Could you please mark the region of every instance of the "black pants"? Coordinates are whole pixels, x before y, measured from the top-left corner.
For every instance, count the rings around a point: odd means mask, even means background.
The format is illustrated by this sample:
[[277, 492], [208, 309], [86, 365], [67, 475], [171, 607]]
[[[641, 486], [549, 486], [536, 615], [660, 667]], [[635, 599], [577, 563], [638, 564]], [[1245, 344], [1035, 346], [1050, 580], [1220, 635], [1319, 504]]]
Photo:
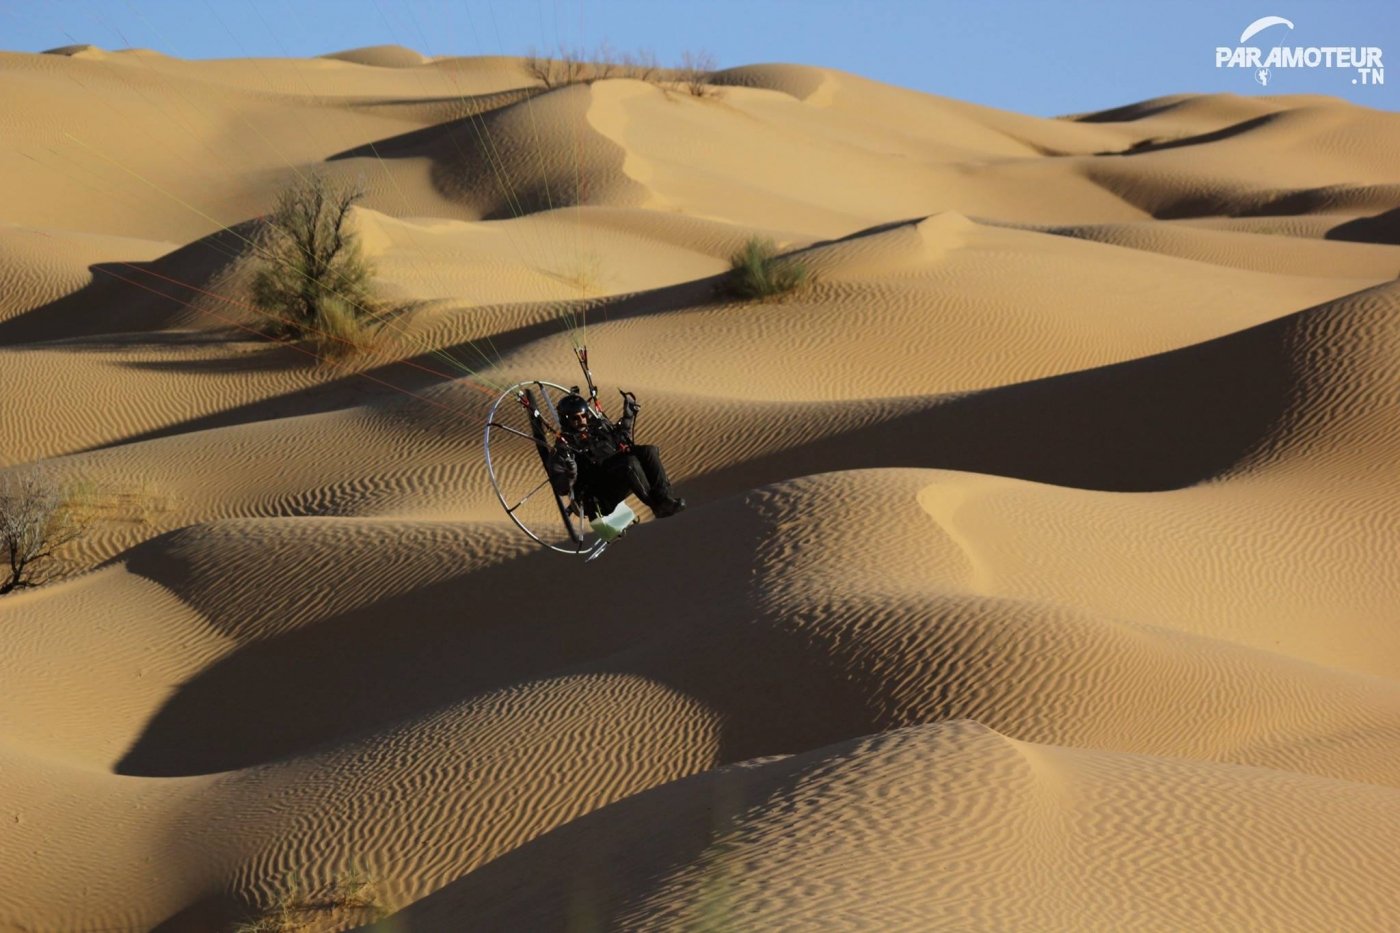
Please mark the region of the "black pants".
[[660, 460], [658, 448], [652, 445], [633, 446], [628, 452], [615, 454], [598, 466], [586, 482], [586, 493], [593, 499], [600, 514], [608, 514], [631, 492], [649, 507], [673, 497], [670, 481]]

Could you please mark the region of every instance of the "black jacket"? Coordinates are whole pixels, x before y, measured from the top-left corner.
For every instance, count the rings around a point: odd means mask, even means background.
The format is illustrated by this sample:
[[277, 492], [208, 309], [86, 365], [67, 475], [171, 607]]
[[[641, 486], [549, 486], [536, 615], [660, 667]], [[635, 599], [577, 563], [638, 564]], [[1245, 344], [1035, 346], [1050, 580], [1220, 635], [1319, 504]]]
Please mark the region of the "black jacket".
[[553, 490], [559, 495], [567, 495], [575, 485], [586, 490], [599, 474], [603, 464], [613, 457], [630, 449], [633, 444], [632, 433], [635, 414], [629, 410], [615, 425], [604, 417], [591, 414], [586, 432], [575, 434], [562, 434], [556, 442], [548, 461], [547, 468]]

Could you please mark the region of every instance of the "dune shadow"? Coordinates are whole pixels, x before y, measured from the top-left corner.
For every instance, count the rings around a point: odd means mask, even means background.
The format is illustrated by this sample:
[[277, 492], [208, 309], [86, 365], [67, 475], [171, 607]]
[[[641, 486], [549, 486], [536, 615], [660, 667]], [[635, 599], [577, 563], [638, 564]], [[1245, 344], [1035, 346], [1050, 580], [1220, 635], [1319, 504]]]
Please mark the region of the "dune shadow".
[[0, 322], [0, 346], [35, 343], [107, 335], [158, 331], [191, 313], [189, 308], [209, 296], [209, 285], [247, 249], [247, 241], [257, 227], [257, 221], [249, 221], [209, 235], [151, 261], [97, 263], [88, 267], [94, 279], [77, 291]]
[[[563, 561], [583, 562], [540, 551], [311, 623], [296, 631], [244, 643], [184, 684], [158, 712], [116, 767], [120, 774], [151, 776], [189, 775], [225, 771], [281, 759], [315, 747], [375, 731], [409, 717], [504, 686], [561, 671], [615, 651], [645, 636], [644, 620], [634, 616], [560, 607], [558, 594], [539, 582], [575, 569]], [[159, 538], [137, 549], [127, 560], [132, 571], [178, 588], [178, 571], [161, 560]]]
[[350, 101], [345, 104], [349, 109], [380, 110], [392, 111], [408, 109], [420, 111], [427, 108], [445, 108], [457, 114], [452, 119], [463, 118], [483, 113], [518, 102], [526, 97], [541, 93], [544, 89], [533, 87], [522, 87], [474, 95], [385, 98], [373, 97]]
[[[461, 381], [478, 381], [475, 373], [505, 362], [512, 353], [540, 341], [564, 338], [566, 310], [578, 311], [570, 304], [546, 320], [472, 338], [434, 350], [330, 377], [313, 385], [114, 439], [78, 452], [109, 449], [128, 444], [211, 429], [249, 424], [301, 415], [320, 414], [389, 399], [400, 400], [421, 410], [418, 416], [427, 421], [443, 421], [442, 400], [428, 401], [413, 398], [438, 387]], [[712, 299], [717, 277], [709, 277], [665, 287], [586, 303], [591, 322], [615, 321], [689, 309]], [[305, 364], [303, 355], [283, 344], [277, 344], [266, 353], [249, 353], [245, 359], [233, 357], [222, 363], [206, 361], [126, 364], [161, 371], [183, 371], [197, 374], [222, 365], [228, 372], [294, 370]], [[575, 366], [571, 353], [560, 350], [560, 371]], [[460, 370], [451, 371], [444, 358], [462, 361]]]
[[356, 106], [376, 108], [397, 105], [409, 105], [420, 107], [425, 105], [449, 103], [458, 105], [465, 113], [444, 121], [335, 152], [326, 157], [327, 163], [356, 158], [412, 158], [421, 156], [424, 148], [438, 145], [447, 134], [464, 133], [467, 139], [479, 135], [476, 124], [486, 114], [506, 108], [548, 91], [528, 88], [447, 100], [441, 99], [367, 102]]
[[110, 357], [136, 351], [201, 350], [206, 352], [197, 358], [148, 359], [144, 360], [120, 359], [106, 361], [114, 368], [195, 376], [241, 374], [261, 374], [301, 371], [307, 368], [306, 358], [286, 341], [272, 340], [266, 343], [253, 343], [254, 338], [238, 332], [205, 330], [189, 331], [157, 331], [108, 333], [29, 345], [26, 350], [33, 353], [94, 354]]
[[246, 909], [239, 909], [231, 897], [224, 894], [207, 894], [162, 920], [150, 929], [150, 933], [209, 933], [207, 931], [237, 929], [240, 922], [244, 922], [250, 912]]
[[1400, 245], [1400, 206], [1372, 216], [1358, 218], [1339, 224], [1326, 232], [1325, 239], [1392, 245]]
[[1153, 492], [1185, 488], [1223, 474], [1270, 440], [1289, 411], [1300, 383], [1287, 341], [1298, 319], [1295, 315], [1217, 339], [1141, 359], [965, 394], [913, 403], [872, 424], [762, 456], [688, 480], [685, 486], [700, 497], [820, 472], [883, 467], [933, 468], [1001, 476], [1074, 488], [1118, 492]]
[[1057, 118], [1073, 122], [1088, 123], [1107, 123], [1132, 122], [1160, 114], [1181, 106], [1183, 99], [1179, 96], [1138, 102], [1102, 111], [1064, 116]]
[[1277, 120], [1280, 114], [1271, 113], [1252, 118], [1209, 132], [1172, 139], [1150, 138], [1139, 140], [1124, 150], [1099, 152], [1095, 154], [1102, 156], [1134, 156], [1155, 152], [1207, 144], [1233, 138], [1251, 130], [1266, 125]]
[[[1231, 217], [1284, 217], [1322, 214], [1355, 208], [1375, 199], [1371, 192], [1375, 186], [1327, 185], [1309, 188], [1258, 191], [1243, 195], [1226, 196], [1214, 191], [1184, 196], [1153, 211], [1154, 220], [1169, 220], [1224, 216]], [[1388, 221], [1377, 225], [1381, 231], [1388, 229]]]
[[[724, 762], [812, 747], [865, 731], [871, 719], [862, 692], [820, 651], [756, 606], [751, 562], [772, 530], [743, 499], [732, 499], [633, 530], [597, 563], [532, 549], [456, 577], [310, 621], [294, 631], [244, 642], [179, 686], [116, 765], [118, 773], [140, 776], [176, 776], [221, 772], [281, 760], [385, 730], [498, 690], [562, 676], [613, 673], [645, 679], [697, 700], [722, 717], [717, 758]], [[125, 558], [129, 570], [163, 585], [224, 632], [242, 631], [249, 613], [275, 613], [290, 572], [276, 560], [263, 564], [251, 553], [229, 566], [253, 601], [211, 589], [208, 581], [193, 580], [184, 562], [171, 556], [174, 532], [135, 547]], [[773, 712], [783, 718], [784, 749], [771, 748]], [[715, 543], [697, 557], [696, 541]], [[751, 698], [736, 708], [733, 696]], [[802, 663], [778, 663], [801, 655]], [[718, 671], [713, 659], [728, 659]]]
[[[525, 88], [468, 99], [464, 115], [328, 155], [327, 163], [356, 158], [373, 158], [377, 160], [426, 159], [429, 164], [429, 180], [436, 194], [469, 210], [475, 218], [486, 220], [512, 219], [581, 202], [587, 181], [574, 172], [564, 172], [549, 180], [537, 174], [543, 167], [542, 144], [535, 138], [522, 150], [520, 142], [492, 125], [516, 106], [559, 89]], [[623, 157], [618, 146], [617, 162], [620, 166]]]

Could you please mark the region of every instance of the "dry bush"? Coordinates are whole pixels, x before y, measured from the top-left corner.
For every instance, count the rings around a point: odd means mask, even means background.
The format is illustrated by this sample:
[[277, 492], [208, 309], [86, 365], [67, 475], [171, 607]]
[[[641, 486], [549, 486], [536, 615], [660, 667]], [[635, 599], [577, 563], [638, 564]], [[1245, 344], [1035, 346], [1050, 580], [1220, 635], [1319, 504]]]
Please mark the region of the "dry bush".
[[715, 61], [710, 53], [685, 52], [678, 68], [662, 69], [653, 51], [645, 50], [618, 54], [607, 42], [603, 42], [591, 53], [586, 54], [579, 50], [560, 47], [553, 57], [543, 56], [531, 50], [524, 60], [524, 68], [528, 75], [547, 89], [554, 89], [577, 83], [590, 83], [611, 78], [624, 78], [643, 81], [671, 90], [679, 90], [697, 97], [711, 97], [719, 94], [719, 88], [712, 83]]
[[348, 224], [349, 209], [364, 196], [361, 190], [333, 183], [317, 173], [282, 191], [274, 211], [268, 216], [254, 248], [260, 264], [252, 283], [253, 301], [264, 316], [271, 335], [295, 338], [314, 336], [329, 353], [352, 352], [368, 340], [368, 325], [379, 318], [381, 310], [372, 289], [373, 266], [363, 253], [358, 237]]
[[527, 74], [548, 89], [553, 89], [590, 80], [593, 72], [593, 66], [585, 60], [583, 53], [574, 49], [568, 49], [561, 46], [554, 58], [539, 55], [532, 48], [523, 62]]
[[619, 76], [656, 84], [661, 83], [661, 69], [654, 53], [648, 50], [644, 50], [633, 53], [625, 53], [621, 56]]
[[319, 307], [314, 331], [311, 335], [311, 341], [318, 355], [329, 362], [338, 363], [372, 350], [379, 344], [379, 330], [366, 321], [357, 309], [338, 296], [332, 295], [324, 298]]
[[680, 67], [676, 71], [676, 78], [679, 86], [694, 97], [709, 97], [718, 95], [719, 91], [718, 87], [712, 83], [716, 66], [714, 57], [710, 53], [686, 51], [683, 55]]
[[808, 268], [800, 261], [781, 258], [773, 240], [754, 236], [750, 238], [743, 247], [731, 256], [731, 271], [719, 288], [722, 293], [745, 300], [767, 300], [789, 293], [812, 279]]
[[353, 921], [358, 925], [380, 919], [389, 912], [372, 883], [363, 873], [352, 870], [319, 889], [304, 893], [294, 886], [258, 916], [236, 927], [233, 933], [299, 933], [322, 925], [328, 920]]
[[89, 522], [86, 511], [73, 493], [67, 492], [47, 470], [36, 467], [22, 473], [0, 475], [0, 548], [6, 556], [6, 564], [0, 567], [0, 596], [18, 589], [37, 587], [61, 576], [63, 568], [61, 553], [65, 546], [82, 536]]
[[605, 41], [597, 46], [589, 56], [587, 62], [589, 74], [587, 80], [592, 81], [620, 77], [620, 67], [617, 56], [609, 43]]

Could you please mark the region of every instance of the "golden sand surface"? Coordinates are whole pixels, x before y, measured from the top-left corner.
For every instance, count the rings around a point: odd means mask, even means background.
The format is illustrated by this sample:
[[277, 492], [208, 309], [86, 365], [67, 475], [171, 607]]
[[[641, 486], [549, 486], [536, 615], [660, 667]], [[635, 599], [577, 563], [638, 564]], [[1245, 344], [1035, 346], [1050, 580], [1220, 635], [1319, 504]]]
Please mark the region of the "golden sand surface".
[[[64, 580], [0, 598], [0, 930], [229, 930], [281, 912], [294, 929], [469, 930], [1393, 930], [1400, 863], [1400, 116], [1322, 97], [1182, 95], [1051, 120], [1002, 112], [809, 66], [759, 65], [721, 71], [708, 98], [629, 78], [543, 89], [515, 58], [439, 59], [385, 46], [313, 59], [186, 61], [150, 51], [0, 55], [0, 473], [44, 466], [96, 503]], [[488, 480], [481, 430], [498, 388], [526, 378], [578, 383], [572, 338], [585, 337], [606, 402], [623, 386], [642, 400], [638, 439], [658, 445], [691, 508], [664, 523], [649, 516], [593, 563], [544, 551], [510, 524]], [[252, 232], [286, 186], [312, 170], [366, 190], [351, 219], [385, 294], [404, 308], [373, 353], [332, 364], [258, 334], [248, 299]], [[768, 237], [812, 271], [809, 283], [776, 301], [742, 302], [716, 292], [731, 255], [753, 236]]]

